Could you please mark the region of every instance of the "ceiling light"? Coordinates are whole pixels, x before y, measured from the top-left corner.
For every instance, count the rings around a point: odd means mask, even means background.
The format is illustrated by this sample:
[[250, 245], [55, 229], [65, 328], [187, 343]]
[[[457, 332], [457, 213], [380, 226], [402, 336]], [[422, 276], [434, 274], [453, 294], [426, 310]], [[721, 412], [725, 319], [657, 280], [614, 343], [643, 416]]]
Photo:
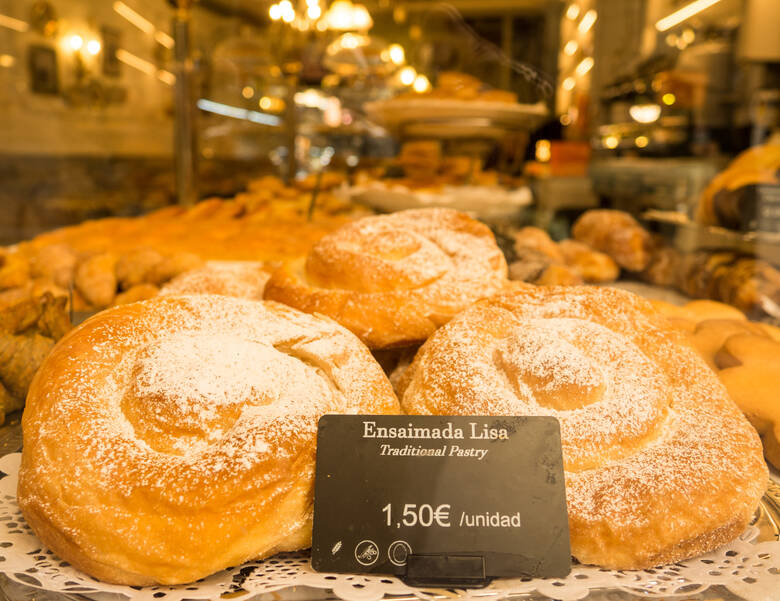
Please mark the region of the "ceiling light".
[[566, 13], [566, 17], [571, 20], [575, 20], [579, 16], [580, 12], [580, 8], [578, 4], [573, 3], [568, 6]]
[[405, 61], [405, 54], [404, 50], [402, 46], [398, 44], [391, 44], [389, 48], [389, 55], [390, 59], [394, 64], [399, 65], [403, 64]]
[[655, 122], [659, 119], [661, 112], [661, 106], [654, 103], [649, 104], [633, 105], [629, 109], [629, 114], [636, 122], [646, 124]]
[[564, 53], [568, 56], [573, 56], [577, 51], [579, 47], [578, 43], [574, 40], [569, 40], [564, 47]]
[[123, 2], [117, 0], [113, 5], [114, 11], [145, 33], [151, 34], [155, 31], [155, 27], [153, 24]]
[[636, 137], [635, 142], [636, 146], [640, 148], [644, 148], [648, 146], [649, 142], [649, 140], [647, 136], [640, 136]]
[[29, 28], [29, 24], [23, 21], [6, 15], [0, 14], [0, 26], [22, 33], [28, 32]]
[[613, 135], [609, 135], [604, 140], [604, 146], [609, 149], [615, 149], [618, 147], [620, 140], [617, 136]]
[[201, 110], [237, 119], [247, 120], [256, 123], [273, 126], [278, 126], [282, 123], [279, 117], [228, 105], [201, 98], [197, 102], [197, 107]]
[[81, 49], [84, 43], [83, 38], [79, 35], [73, 35], [68, 38], [68, 45], [71, 50], [77, 51]]
[[691, 17], [716, 4], [722, 0], [696, 0], [656, 22], [655, 26], [658, 31], [666, 31], [685, 21]]
[[158, 79], [164, 83], [168, 85], [173, 86], [176, 82], [176, 76], [169, 71], [165, 70], [160, 70], [157, 74]]
[[583, 34], [587, 33], [592, 27], [596, 21], [598, 14], [596, 10], [591, 9], [584, 15], [581, 21], [578, 26], [579, 32]]
[[150, 75], [157, 75], [157, 68], [151, 63], [142, 59], [131, 53], [123, 49], [118, 49], [115, 55], [118, 60], [138, 70]]
[[160, 44], [166, 48], [171, 49], [175, 44], [174, 40], [171, 36], [164, 32], [158, 30], [155, 34], [155, 40]]
[[586, 57], [578, 64], [575, 70], [578, 76], [583, 76], [591, 70], [594, 65], [594, 59], [591, 57]]
[[413, 86], [414, 91], [419, 93], [423, 93], [429, 90], [431, 87], [430, 81], [428, 79], [425, 75], [420, 74], [414, 79]]
[[572, 77], [568, 77], [562, 82], [562, 86], [564, 90], [569, 91], [573, 90], [576, 84], [576, 80]]
[[101, 49], [101, 43], [97, 40], [94, 39], [87, 42], [86, 48], [88, 53], [94, 56], [100, 53]]
[[417, 75], [417, 74], [414, 68], [410, 66], [407, 66], [400, 71], [399, 76], [400, 80], [402, 84], [408, 86], [413, 84]]

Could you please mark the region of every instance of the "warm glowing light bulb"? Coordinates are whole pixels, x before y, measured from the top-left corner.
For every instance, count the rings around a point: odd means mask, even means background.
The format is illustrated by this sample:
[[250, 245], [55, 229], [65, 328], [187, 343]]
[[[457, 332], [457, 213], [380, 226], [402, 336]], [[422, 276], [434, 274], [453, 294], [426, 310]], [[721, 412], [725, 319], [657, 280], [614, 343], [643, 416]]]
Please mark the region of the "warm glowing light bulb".
[[358, 48], [361, 44], [361, 40], [358, 36], [351, 33], [345, 33], [340, 40], [342, 47], [346, 49], [354, 49]]
[[83, 38], [79, 35], [73, 35], [69, 38], [68, 43], [69, 47], [73, 50], [76, 51], [80, 50], [83, 46], [84, 42]]
[[614, 135], [609, 135], [604, 140], [604, 145], [609, 149], [616, 149], [618, 146], [620, 141], [618, 137]]
[[579, 32], [583, 34], [587, 33], [593, 26], [597, 19], [598, 15], [596, 10], [591, 9], [584, 15], [581, 21], [578, 26]]
[[399, 65], [403, 64], [405, 61], [405, 54], [404, 50], [402, 46], [398, 44], [391, 44], [389, 48], [389, 55], [390, 59], [394, 64]]
[[648, 146], [649, 142], [649, 140], [647, 136], [640, 136], [636, 137], [635, 142], [636, 146], [640, 148], [644, 148]]
[[307, 9], [307, 14], [308, 18], [313, 20], [317, 19], [321, 16], [322, 12], [321, 8], [315, 4], [310, 4]]
[[399, 77], [402, 84], [407, 86], [412, 85], [415, 81], [417, 74], [414, 68], [410, 66], [407, 66], [400, 71]]
[[87, 42], [86, 48], [88, 53], [94, 56], [100, 53], [101, 49], [101, 43], [97, 40], [91, 40]]
[[269, 110], [273, 104], [273, 102], [271, 98], [266, 96], [263, 96], [259, 101], [259, 107], [264, 110]]
[[369, 29], [373, 26], [373, 21], [368, 11], [364, 5], [360, 4], [355, 4], [353, 10], [353, 22], [356, 29], [363, 31]]
[[250, 99], [254, 96], [255, 92], [254, 88], [251, 86], [245, 86], [242, 90], [242, 96], [246, 99]]
[[663, 95], [662, 100], [664, 104], [668, 106], [672, 106], [676, 101], [676, 96], [672, 93], [667, 93]]
[[721, 1], [722, 0], [694, 0], [671, 14], [657, 21], [655, 25], [657, 30], [662, 32], [668, 30], [685, 21], [691, 17]]
[[413, 86], [414, 91], [419, 93], [423, 93], [429, 90], [431, 86], [430, 82], [425, 75], [420, 74], [414, 79]]
[[566, 17], [571, 20], [575, 20], [579, 16], [580, 12], [580, 8], [578, 4], [573, 3], [568, 6], [566, 13]]
[[573, 90], [574, 88], [576, 83], [574, 78], [572, 77], [568, 77], [562, 82], [562, 86], [564, 90], [569, 91]]
[[594, 59], [591, 57], [586, 57], [577, 65], [576, 70], [577, 75], [583, 76], [589, 72], [592, 68], [594, 64]]
[[564, 53], [568, 56], [573, 56], [577, 51], [579, 47], [578, 43], [574, 40], [569, 40], [564, 47]]
[[282, 8], [277, 4], [273, 4], [269, 9], [269, 16], [273, 21], [277, 21], [281, 19], [282, 15]]
[[551, 141], [543, 139], [538, 141], [537, 141], [535, 149], [535, 157], [537, 161], [542, 163], [549, 162], [551, 158]]
[[653, 103], [649, 103], [647, 104], [640, 104], [632, 105], [629, 109], [630, 116], [637, 122], [645, 124], [652, 123], [658, 120], [661, 113], [661, 109], [660, 105]]

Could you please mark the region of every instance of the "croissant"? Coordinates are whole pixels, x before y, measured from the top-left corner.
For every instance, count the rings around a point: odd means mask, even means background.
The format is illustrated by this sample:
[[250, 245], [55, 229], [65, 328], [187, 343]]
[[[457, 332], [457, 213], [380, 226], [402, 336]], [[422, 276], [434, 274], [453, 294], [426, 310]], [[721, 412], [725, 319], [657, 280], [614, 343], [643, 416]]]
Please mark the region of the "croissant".
[[304, 259], [289, 263], [273, 273], [265, 289], [265, 298], [280, 301], [307, 312], [328, 315], [352, 331], [371, 348], [407, 346], [423, 341], [437, 328], [475, 300], [489, 296], [502, 288], [507, 280], [507, 264], [489, 228], [464, 214], [450, 209], [422, 209], [360, 219], [323, 237]]
[[616, 569], [638, 569], [674, 562], [712, 550], [739, 535], [749, 522], [768, 481], [759, 438], [710, 369], [684, 340], [646, 301], [623, 291], [587, 287], [551, 288], [522, 287], [477, 303], [437, 331], [421, 348], [398, 387], [403, 411], [412, 414], [459, 415], [549, 415], [560, 420], [572, 553], [579, 561]]
[[364, 345], [352, 334], [325, 317], [307, 315], [280, 304], [218, 296], [165, 296], [100, 312], [73, 331], [47, 356], [30, 389], [22, 423], [24, 442], [18, 490], [18, 503], [27, 521], [46, 547], [84, 572], [105, 581], [133, 585], [186, 583], [249, 560], [310, 546], [317, 419], [325, 413], [399, 413], [399, 406], [387, 379]]

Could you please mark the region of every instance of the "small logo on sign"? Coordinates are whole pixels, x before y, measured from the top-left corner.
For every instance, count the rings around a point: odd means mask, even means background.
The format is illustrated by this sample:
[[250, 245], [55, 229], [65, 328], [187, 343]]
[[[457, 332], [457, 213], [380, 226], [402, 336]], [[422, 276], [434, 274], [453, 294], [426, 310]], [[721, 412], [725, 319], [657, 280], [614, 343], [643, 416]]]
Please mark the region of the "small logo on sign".
[[393, 565], [400, 566], [406, 565], [407, 559], [412, 551], [410, 544], [407, 541], [399, 540], [392, 542], [388, 549], [388, 558]]
[[355, 559], [362, 565], [369, 566], [375, 563], [379, 556], [379, 550], [377, 544], [370, 540], [363, 540], [355, 547]]

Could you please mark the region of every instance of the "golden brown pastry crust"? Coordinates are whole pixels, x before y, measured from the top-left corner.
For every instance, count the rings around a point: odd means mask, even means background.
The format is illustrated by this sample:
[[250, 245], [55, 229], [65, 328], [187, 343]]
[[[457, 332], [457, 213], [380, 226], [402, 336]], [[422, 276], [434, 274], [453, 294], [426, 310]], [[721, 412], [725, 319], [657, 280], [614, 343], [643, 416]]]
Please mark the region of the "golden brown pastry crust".
[[103, 253], [91, 257], [82, 262], [78, 267], [75, 274], [75, 286], [85, 300], [93, 307], [101, 308], [109, 306], [113, 303], [117, 290], [117, 282], [116, 271], [117, 257], [111, 253]]
[[476, 303], [438, 331], [424, 344], [400, 382], [401, 408], [412, 414], [468, 415], [551, 415], [560, 419], [566, 479], [572, 553], [580, 561], [618, 569], [645, 568], [707, 552], [739, 535], [749, 522], [768, 481], [759, 439], [715, 376], [678, 334], [643, 299], [619, 290], [577, 287], [571, 288], [523, 288]]
[[647, 267], [651, 260], [653, 244], [650, 234], [640, 226], [638, 222], [630, 215], [624, 212], [615, 210], [598, 209], [586, 211], [572, 226], [572, 237], [576, 240], [584, 243], [596, 250], [606, 253], [620, 266], [631, 271], [642, 271]]
[[489, 296], [502, 288], [507, 278], [506, 262], [489, 229], [466, 215], [450, 209], [420, 209], [361, 219], [325, 236], [314, 247], [306, 259], [289, 263], [275, 272], [266, 286], [265, 298], [280, 301], [307, 312], [328, 315], [355, 333], [371, 348], [406, 346], [425, 340], [432, 332], [474, 301]]
[[256, 300], [263, 299], [264, 288], [270, 276], [263, 268], [263, 263], [248, 261], [209, 261], [201, 268], [183, 273], [172, 280], [162, 288], [161, 294], [216, 294]]
[[541, 253], [558, 263], [565, 263], [562, 251], [545, 230], [532, 226], [527, 226], [522, 228], [515, 234], [514, 247], [515, 252], [519, 254], [526, 249], [531, 249]]
[[585, 244], [571, 239], [565, 239], [558, 243], [558, 247], [563, 255], [565, 263], [576, 270], [586, 282], [604, 283], [615, 281], [620, 273], [620, 268], [607, 254], [594, 250]]
[[110, 309], [94, 316], [64, 338], [45, 361], [31, 387], [23, 420], [24, 445], [18, 492], [19, 508], [44, 545], [79, 569], [104, 581], [136, 585], [190, 582], [227, 567], [284, 550], [300, 549], [310, 545], [315, 441], [318, 418], [325, 413], [396, 413], [400, 410], [388, 380], [367, 349], [352, 334], [325, 317], [307, 315], [280, 304], [206, 295], [183, 297], [170, 296]]

